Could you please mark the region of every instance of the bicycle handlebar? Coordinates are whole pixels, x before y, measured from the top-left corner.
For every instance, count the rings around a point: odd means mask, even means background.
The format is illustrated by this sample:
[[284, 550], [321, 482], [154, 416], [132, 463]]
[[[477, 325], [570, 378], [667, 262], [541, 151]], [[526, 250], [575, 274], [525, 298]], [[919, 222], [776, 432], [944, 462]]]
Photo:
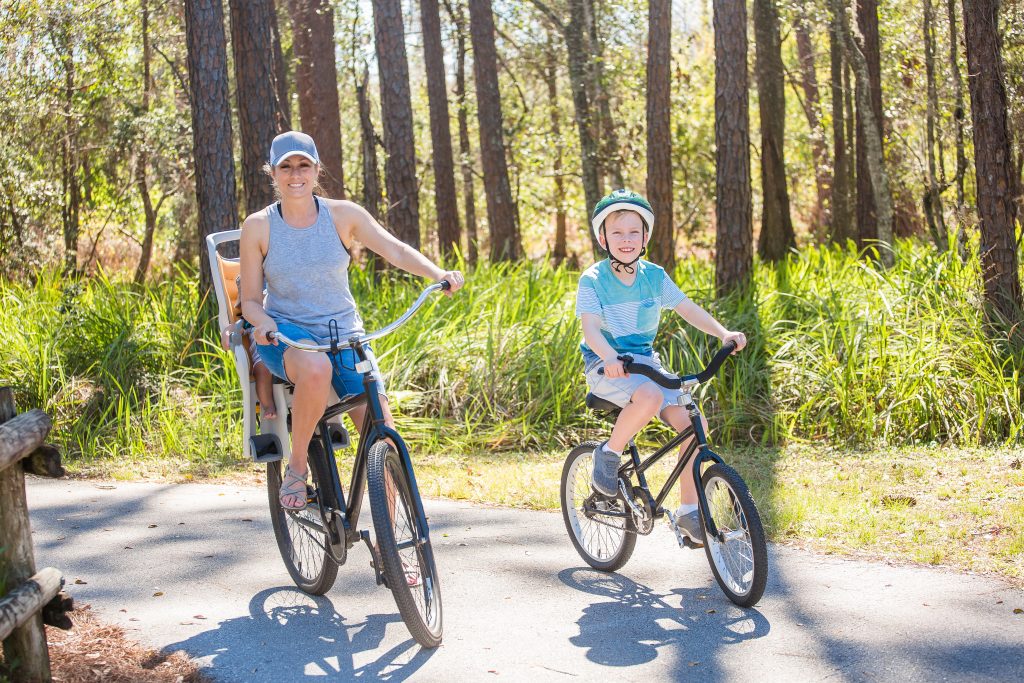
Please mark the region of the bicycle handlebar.
[[[633, 373], [643, 375], [663, 387], [670, 389], [679, 389], [684, 383], [704, 383], [713, 377], [727, 358], [731, 355], [736, 348], [736, 343], [731, 341], [722, 346], [704, 370], [694, 375], [688, 375], [680, 377], [663, 373], [651, 366], [635, 362], [632, 356], [626, 355], [617, 356], [619, 360], [623, 361], [624, 370], [628, 373]], [[604, 375], [604, 367], [598, 370], [598, 374]]]
[[428, 295], [435, 291], [445, 291], [450, 289], [451, 285], [446, 279], [434, 283], [425, 288], [414, 303], [396, 320], [383, 328], [369, 334], [355, 335], [343, 341], [339, 340], [336, 344], [330, 344], [322, 345], [295, 341], [276, 331], [268, 332], [267, 337], [268, 341], [276, 339], [290, 347], [309, 352], [329, 352], [344, 348], [348, 348], [357, 343], [367, 342], [387, 335], [394, 331], [405, 323], [422, 305]]

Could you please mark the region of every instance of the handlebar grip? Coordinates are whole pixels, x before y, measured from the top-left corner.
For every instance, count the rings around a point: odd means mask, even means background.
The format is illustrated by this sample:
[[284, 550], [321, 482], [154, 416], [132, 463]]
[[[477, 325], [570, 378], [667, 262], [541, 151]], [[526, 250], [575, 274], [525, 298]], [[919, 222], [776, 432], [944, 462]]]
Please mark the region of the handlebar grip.
[[446, 291], [451, 289], [451, 283], [447, 280], [442, 280], [438, 282], [441, 286], [441, 290]]
[[277, 331], [271, 331], [267, 332], [266, 337], [269, 341], [275, 339], [277, 335]]
[[702, 383], [706, 382], [716, 374], [725, 360], [731, 355], [736, 348], [736, 342], [729, 342], [720, 349], [706, 368], [701, 372], [696, 375], [697, 380]]

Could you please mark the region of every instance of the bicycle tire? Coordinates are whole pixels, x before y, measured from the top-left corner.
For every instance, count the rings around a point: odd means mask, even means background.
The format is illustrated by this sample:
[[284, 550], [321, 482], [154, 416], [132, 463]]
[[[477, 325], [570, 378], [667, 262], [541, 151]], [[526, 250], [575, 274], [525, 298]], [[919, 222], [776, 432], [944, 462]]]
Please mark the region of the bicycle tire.
[[[272, 524], [279, 551], [288, 572], [297, 587], [310, 595], [324, 595], [334, 584], [339, 568], [329, 552], [329, 535], [319, 508], [319, 488], [315, 473], [311, 475], [313, 492], [305, 509], [298, 511], [287, 510], [280, 504], [279, 495], [282, 479], [282, 461], [267, 463], [267, 477], [268, 495]], [[322, 446], [314, 439], [309, 445], [309, 459], [322, 456]]]
[[[427, 521], [419, 519], [408, 474], [397, 451], [387, 441], [379, 441], [370, 448], [367, 465], [368, 486], [373, 523], [384, 576], [406, 625], [414, 639], [424, 648], [434, 648], [441, 644], [443, 630], [442, 607], [440, 585], [429, 537], [421, 538], [418, 525]], [[419, 584], [411, 587], [407, 578], [409, 569], [418, 572]]]
[[750, 607], [757, 603], [765, 590], [768, 576], [768, 560], [764, 532], [758, 511], [747, 486], [739, 474], [730, 466], [716, 462], [703, 473], [702, 482], [710, 513], [719, 533], [719, 538], [706, 537], [705, 542], [705, 553], [719, 586], [731, 601], [742, 607]]
[[[629, 530], [629, 520], [625, 517], [604, 517], [604, 523], [586, 517], [582, 512], [583, 502], [591, 496], [592, 491], [590, 483], [593, 451], [600, 444], [595, 441], [583, 443], [572, 449], [566, 459], [561, 476], [560, 497], [564, 524], [576, 550], [587, 564], [597, 570], [611, 572], [620, 568], [630, 559], [636, 544], [637, 535]], [[618, 497], [612, 504], [615, 512], [626, 512], [627, 508]]]

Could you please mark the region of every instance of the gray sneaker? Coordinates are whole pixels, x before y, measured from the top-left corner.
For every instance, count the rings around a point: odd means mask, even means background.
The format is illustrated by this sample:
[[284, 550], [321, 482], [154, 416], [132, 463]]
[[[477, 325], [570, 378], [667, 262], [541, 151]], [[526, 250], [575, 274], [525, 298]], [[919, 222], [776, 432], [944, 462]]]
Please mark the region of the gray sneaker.
[[591, 486], [595, 491], [609, 497], [615, 496], [618, 491], [618, 469], [621, 457], [606, 449], [604, 443], [594, 449]]
[[676, 527], [696, 545], [703, 546], [705, 538], [703, 527], [701, 522], [699, 508], [683, 515], [677, 515], [675, 519]]

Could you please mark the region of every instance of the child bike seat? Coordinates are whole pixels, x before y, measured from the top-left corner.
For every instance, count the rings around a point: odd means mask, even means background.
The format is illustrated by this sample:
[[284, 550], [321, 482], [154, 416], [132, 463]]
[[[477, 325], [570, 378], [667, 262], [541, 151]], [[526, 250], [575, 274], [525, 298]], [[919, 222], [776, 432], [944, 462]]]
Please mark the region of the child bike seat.
[[587, 407], [599, 413], [605, 413], [604, 417], [609, 417], [616, 420], [622, 409], [614, 403], [605, 399], [599, 397], [589, 392], [586, 397], [586, 403]]

